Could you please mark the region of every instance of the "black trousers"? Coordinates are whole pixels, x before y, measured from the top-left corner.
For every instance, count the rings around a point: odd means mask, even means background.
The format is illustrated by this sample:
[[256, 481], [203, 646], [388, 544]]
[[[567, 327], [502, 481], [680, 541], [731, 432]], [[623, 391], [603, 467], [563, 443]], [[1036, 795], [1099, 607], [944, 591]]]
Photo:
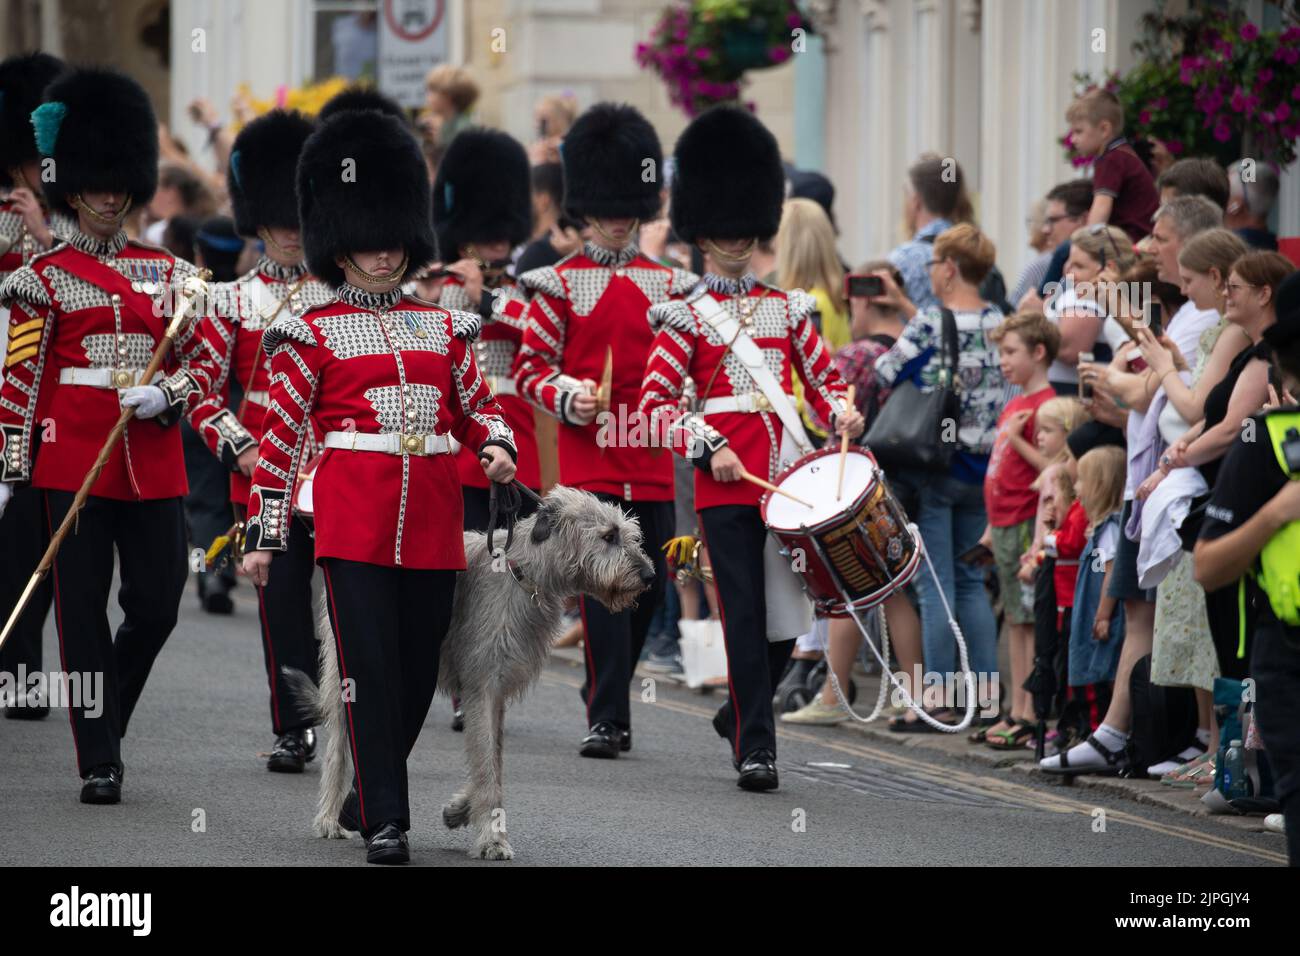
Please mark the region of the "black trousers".
[[794, 648], [795, 639], [770, 643], [766, 637], [766, 610], [763, 554], [767, 533], [757, 506], [725, 505], [699, 510], [701, 529], [713, 569], [726, 650], [730, 699], [722, 708], [722, 720], [733, 748], [733, 758], [739, 762], [759, 748], [776, 753], [775, 720], [772, 703], [774, 691]]
[[[487, 532], [490, 514], [490, 489], [467, 486], [462, 486], [464, 506], [464, 527], [466, 531]], [[526, 496], [521, 496], [521, 503], [517, 515], [518, 520], [527, 517], [536, 511], [537, 505], [534, 500]]]
[[[190, 540], [193, 546], [206, 551], [216, 537], [226, 533], [234, 521], [230, 497], [230, 471], [207, 447], [200, 435], [184, 420], [181, 424], [185, 465], [190, 491], [184, 500]], [[210, 593], [227, 593], [235, 586], [235, 569], [231, 561], [226, 561], [222, 567], [209, 572], [196, 572], [200, 597]]]
[[412, 570], [325, 557], [322, 561], [329, 614], [336, 644], [362, 830], [367, 835], [389, 822], [409, 831], [410, 818], [407, 782], [407, 759], [420, 733], [437, 685], [440, 646], [449, 626], [457, 573], [449, 570]]
[[629, 685], [640, 657], [651, 622], [664, 594], [667, 573], [663, 545], [672, 537], [674, 529], [674, 506], [672, 501], [627, 502], [615, 496], [598, 494], [601, 499], [616, 505], [638, 519], [643, 535], [643, 552], [655, 566], [655, 582], [639, 597], [635, 607], [613, 614], [598, 601], [588, 596], [580, 597], [580, 608], [585, 630], [584, 650], [586, 678], [579, 694], [586, 705], [588, 727], [607, 721], [622, 729], [631, 729]]
[[[6, 622], [41, 559], [49, 538], [46, 527], [42, 492], [29, 486], [18, 486], [0, 519], [0, 628]], [[20, 664], [30, 673], [43, 671], [42, 636], [45, 620], [52, 601], [53, 587], [48, 575], [38, 588], [0, 653], [0, 671], [16, 675]]]
[[[82, 675], [83, 695], [90, 675], [103, 674], [102, 700], [69, 707], [79, 772], [83, 775], [101, 764], [121, 764], [120, 743], [158, 653], [175, 626], [188, 571], [183, 507], [181, 497], [133, 502], [91, 496], [80, 513], [74, 530], [65, 537], [53, 567], [54, 602], [63, 672]], [[47, 528], [56, 528], [72, 505], [73, 492], [46, 490]], [[112, 586], [115, 548], [120, 567], [118, 602], [126, 617], [114, 636], [110, 631], [107, 608]]]
[[273, 732], [277, 735], [311, 726], [314, 722], [307, 702], [299, 702], [284, 674], [284, 668], [294, 668], [316, 680], [318, 671], [318, 654], [314, 631], [315, 619], [312, 603], [312, 577], [314, 570], [314, 544], [310, 528], [295, 516], [286, 552], [275, 555], [266, 587], [258, 589], [259, 619], [270, 698], [270, 709]]
[[1300, 636], [1294, 628], [1289, 628], [1273, 620], [1256, 630], [1250, 672], [1256, 682], [1257, 694], [1254, 713], [1269, 762], [1274, 772], [1277, 797], [1282, 806], [1290, 866], [1300, 866]]

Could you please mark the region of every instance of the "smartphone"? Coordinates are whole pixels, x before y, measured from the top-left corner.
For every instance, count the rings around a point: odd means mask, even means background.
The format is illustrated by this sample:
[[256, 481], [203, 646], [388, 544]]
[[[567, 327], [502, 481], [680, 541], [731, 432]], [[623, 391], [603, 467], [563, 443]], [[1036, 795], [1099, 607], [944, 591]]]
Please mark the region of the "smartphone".
[[1147, 307], [1148, 329], [1154, 337], [1159, 338], [1163, 333], [1163, 327], [1162, 306], [1160, 302], [1154, 299], [1150, 299]]
[[866, 276], [852, 275], [846, 275], [844, 279], [844, 298], [866, 298], [883, 296], [885, 292], [884, 280], [879, 276], [871, 275]]
[[1133, 348], [1126, 356], [1131, 371], [1136, 372], [1145, 371], [1148, 367], [1146, 362], [1142, 355], [1140, 348]]
[[[1080, 371], [1079, 396], [1082, 401], [1090, 401], [1093, 397], [1093, 389], [1091, 383], [1085, 381]], [[1078, 365], [1092, 364], [1095, 359], [1094, 353], [1090, 352], [1080, 352], [1078, 358]]]
[[995, 561], [992, 551], [982, 543], [978, 543], [973, 547], [958, 557], [958, 561], [975, 566], [987, 566]]

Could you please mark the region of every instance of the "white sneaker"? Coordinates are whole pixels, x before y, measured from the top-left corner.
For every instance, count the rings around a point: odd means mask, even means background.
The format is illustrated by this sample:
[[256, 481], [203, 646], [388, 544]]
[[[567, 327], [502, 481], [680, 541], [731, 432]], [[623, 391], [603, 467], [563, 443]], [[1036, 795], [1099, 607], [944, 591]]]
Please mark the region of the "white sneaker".
[[827, 706], [822, 703], [820, 693], [813, 700], [799, 710], [781, 714], [780, 719], [784, 722], [799, 724], [829, 726], [840, 724], [849, 718], [838, 705]]
[[1281, 833], [1285, 832], [1284, 816], [1280, 813], [1273, 813], [1265, 816], [1264, 821], [1264, 828], [1273, 832]]

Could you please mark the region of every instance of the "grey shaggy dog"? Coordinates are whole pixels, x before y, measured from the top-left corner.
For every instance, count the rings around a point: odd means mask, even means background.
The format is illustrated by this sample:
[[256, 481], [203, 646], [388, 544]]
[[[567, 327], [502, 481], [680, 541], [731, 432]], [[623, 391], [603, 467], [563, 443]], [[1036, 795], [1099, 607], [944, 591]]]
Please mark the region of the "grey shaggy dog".
[[[654, 567], [641, 550], [642, 534], [638, 521], [587, 492], [558, 486], [546, 495], [537, 513], [517, 523], [512, 546], [503, 558], [489, 554], [485, 533], [465, 533], [467, 568], [458, 579], [450, 627], [440, 649], [439, 688], [460, 698], [465, 715], [465, 742], [468, 770], [466, 783], [443, 808], [443, 821], [450, 830], [472, 824], [478, 831], [470, 857], [499, 860], [514, 857], [505, 829], [502, 742], [505, 708], [537, 680], [559, 631], [565, 599], [580, 594], [590, 595], [614, 611], [629, 608], [653, 580]], [[311, 700], [328, 739], [314, 827], [319, 837], [342, 838], [351, 835], [337, 821], [351, 783], [347, 730], [334, 640], [323, 606], [317, 620], [320, 651], [320, 689], [298, 681], [301, 699]], [[499, 531], [496, 540], [499, 551], [505, 536]]]

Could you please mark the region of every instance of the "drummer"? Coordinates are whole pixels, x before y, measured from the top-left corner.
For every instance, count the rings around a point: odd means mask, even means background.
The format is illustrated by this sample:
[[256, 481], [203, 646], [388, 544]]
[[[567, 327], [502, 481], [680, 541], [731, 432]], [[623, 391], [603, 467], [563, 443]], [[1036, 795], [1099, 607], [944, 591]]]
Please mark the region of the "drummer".
[[[784, 175], [775, 138], [748, 111], [719, 106], [694, 119], [677, 142], [671, 205], [672, 226], [681, 238], [700, 247], [708, 267], [701, 285], [686, 297], [651, 307], [650, 320], [657, 332], [644, 379], [639, 409], [650, 416], [651, 435], [665, 436], [698, 466], [695, 502], [716, 581], [728, 661], [729, 698], [712, 721], [716, 731], [730, 743], [740, 788], [762, 792], [778, 787], [773, 691], [799, 635], [809, 630], [811, 609], [788, 558], [781, 558], [760, 517], [759, 501], [764, 490], [744, 477], [753, 476], [772, 482], [783, 468], [813, 449], [799, 419], [791, 393], [796, 372], [803, 382], [805, 395], [837, 433], [858, 437], [865, 427], [861, 414], [846, 402], [845, 389], [811, 320], [815, 300], [802, 291], [784, 291], [758, 281], [748, 267], [756, 245], [776, 234], [782, 210]], [[687, 377], [694, 379], [699, 395], [694, 412], [681, 417], [677, 406]]]

